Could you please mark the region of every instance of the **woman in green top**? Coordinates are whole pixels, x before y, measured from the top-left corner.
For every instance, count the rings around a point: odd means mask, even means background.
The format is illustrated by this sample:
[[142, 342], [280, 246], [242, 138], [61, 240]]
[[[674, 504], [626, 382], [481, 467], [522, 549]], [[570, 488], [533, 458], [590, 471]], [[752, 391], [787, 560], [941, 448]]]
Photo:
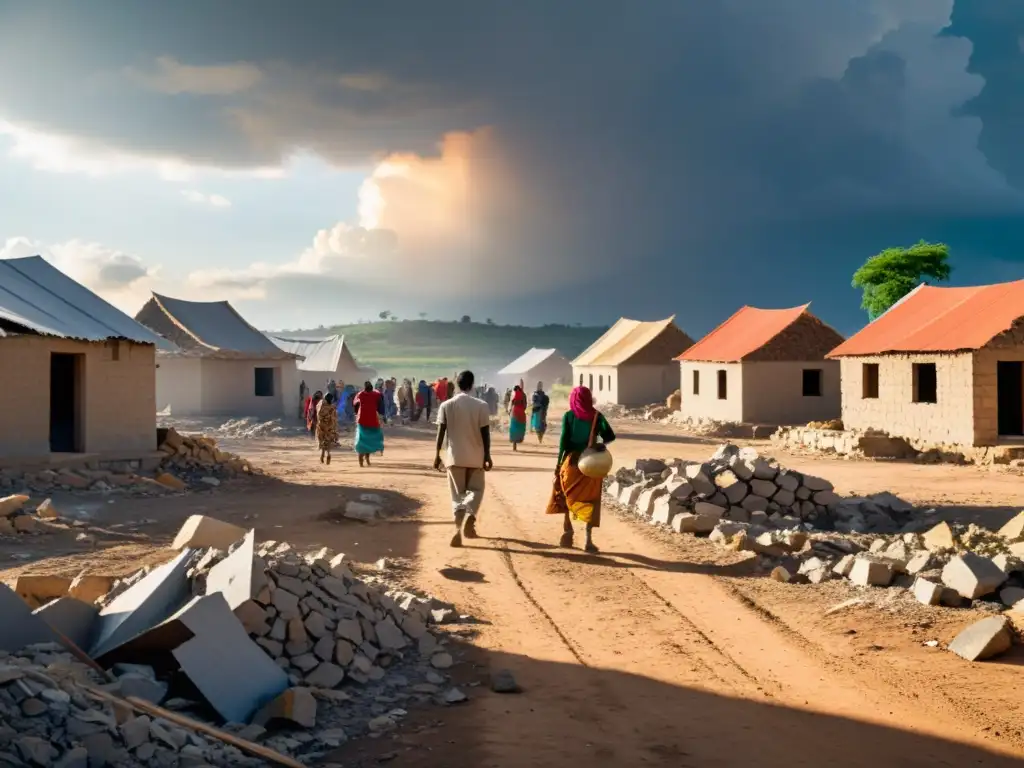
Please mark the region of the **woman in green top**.
[[577, 468], [581, 453], [600, 439], [600, 444], [609, 444], [616, 436], [604, 416], [594, 409], [592, 394], [588, 388], [580, 386], [574, 389], [569, 398], [570, 409], [563, 417], [558, 459], [555, 471], [555, 482], [547, 513], [564, 515], [563, 533], [559, 545], [567, 548], [573, 545], [574, 531], [571, 520], [575, 519], [585, 525], [586, 539], [585, 551], [592, 553], [599, 551], [592, 541], [592, 529], [600, 526], [600, 510], [604, 479], [587, 477]]

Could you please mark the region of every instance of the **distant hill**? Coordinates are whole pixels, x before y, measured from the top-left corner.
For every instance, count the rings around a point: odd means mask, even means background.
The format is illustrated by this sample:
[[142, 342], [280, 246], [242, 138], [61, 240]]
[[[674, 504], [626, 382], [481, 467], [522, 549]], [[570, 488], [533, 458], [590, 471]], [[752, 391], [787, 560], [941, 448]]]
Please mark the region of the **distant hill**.
[[606, 331], [607, 327], [576, 327], [561, 325], [551, 325], [536, 327], [422, 320], [398, 320], [336, 326], [316, 329], [278, 332], [282, 336], [314, 338], [342, 333], [360, 364], [375, 368], [380, 374], [399, 377], [437, 378], [468, 367], [482, 375], [493, 373], [531, 348], [556, 348], [571, 359], [581, 352]]

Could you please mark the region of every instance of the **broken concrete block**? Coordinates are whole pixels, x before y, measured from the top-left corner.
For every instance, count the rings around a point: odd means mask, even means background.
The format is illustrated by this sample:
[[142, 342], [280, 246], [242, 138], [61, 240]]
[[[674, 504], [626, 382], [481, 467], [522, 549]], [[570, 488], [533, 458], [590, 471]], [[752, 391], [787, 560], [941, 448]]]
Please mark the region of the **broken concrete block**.
[[849, 577], [851, 571], [856, 560], [855, 555], [849, 554], [842, 557], [833, 567], [833, 572], [842, 577]]
[[36, 530], [38, 522], [36, 517], [26, 514], [21, 515], [16, 515], [8, 519], [12, 524], [15, 531], [19, 533], [30, 533]]
[[914, 596], [920, 603], [933, 606], [941, 603], [944, 586], [923, 578], [918, 577], [914, 582], [912, 589]]
[[1011, 541], [1018, 541], [1024, 538], [1024, 511], [1021, 511], [1003, 526], [999, 529], [998, 534], [1003, 537]]
[[1006, 574], [1002, 571], [990, 560], [969, 551], [951, 559], [942, 570], [942, 583], [955, 590], [965, 598], [974, 599], [993, 593], [1006, 581]]
[[923, 534], [922, 535], [922, 542], [926, 549], [932, 552], [955, 548], [956, 542], [953, 532], [948, 523], [941, 522]]
[[56, 519], [61, 517], [53, 504], [51, 499], [47, 498], [36, 508], [36, 515], [42, 519]]
[[653, 511], [654, 505], [657, 500], [663, 496], [667, 495], [666, 489], [660, 486], [653, 486], [642, 491], [638, 497], [636, 502], [635, 511], [639, 516], [650, 517]]
[[1000, 554], [991, 558], [994, 564], [1002, 571], [1009, 576], [1010, 574], [1024, 572], [1024, 561], [1014, 555], [1004, 554]]
[[94, 605], [69, 596], [65, 596], [49, 602], [32, 613], [43, 621], [54, 630], [80, 648], [90, 648], [96, 631], [99, 611]]
[[216, 711], [228, 722], [248, 722], [251, 715], [285, 690], [288, 685], [288, 676], [248, 636], [244, 628], [234, 615], [222, 594], [216, 593], [195, 599], [167, 623], [178, 621], [194, 634], [192, 638], [174, 648], [172, 652], [184, 672]]
[[115, 598], [101, 610], [96, 636], [89, 656], [97, 659], [162, 622], [191, 598], [191, 587], [187, 574], [193, 558], [193, 553], [187, 549], [171, 561], [156, 568]]
[[812, 496], [813, 502], [817, 505], [828, 507], [832, 507], [838, 505], [841, 500], [841, 498], [831, 490], [816, 491]]
[[694, 464], [684, 467], [683, 473], [692, 486], [695, 493], [708, 496], [713, 495], [717, 490], [715, 485], [711, 478], [711, 469], [707, 466], [703, 464]]
[[933, 557], [931, 553], [927, 551], [922, 551], [914, 554], [906, 561], [905, 572], [912, 575], [916, 575], [931, 568]]
[[793, 577], [791, 573], [783, 566], [776, 566], [771, 572], [769, 576], [772, 580], [778, 581], [783, 583], [787, 583], [791, 581]]
[[9, 517], [20, 511], [24, 505], [30, 498], [26, 495], [22, 494], [16, 494], [0, 498], [0, 517]]
[[90, 604], [107, 594], [112, 589], [116, 579], [112, 576], [89, 574], [83, 571], [71, 581], [67, 594], [69, 596]]
[[861, 586], [876, 586], [887, 587], [892, 582], [894, 571], [891, 564], [858, 557], [851, 568], [849, 577], [852, 582]]
[[770, 480], [757, 479], [756, 477], [750, 481], [750, 491], [756, 495], [769, 499], [777, 493], [778, 487]]
[[345, 510], [343, 514], [344, 518], [368, 522], [378, 519], [380, 516], [380, 508], [378, 505], [361, 501], [351, 500], [346, 503]]
[[33, 608], [67, 594], [69, 590], [72, 580], [67, 577], [48, 575], [22, 574], [15, 579], [14, 591]]
[[669, 525], [674, 517], [680, 510], [679, 503], [667, 495], [658, 499], [654, 504], [650, 522], [653, 524]]
[[0, 582], [0, 644], [0, 651], [17, 652], [31, 644], [57, 642], [58, 638], [52, 629], [41, 619], [33, 614], [28, 605], [7, 585]]
[[317, 707], [316, 700], [309, 689], [296, 687], [284, 691], [273, 700], [260, 709], [252, 719], [253, 724], [265, 726], [274, 721], [285, 721], [306, 728], [313, 728], [316, 724], [316, 715]]
[[1006, 607], [1013, 608], [1024, 601], [1024, 589], [1017, 587], [1005, 587], [999, 591], [1000, 600]]
[[233, 524], [202, 515], [192, 515], [186, 521], [177, 534], [171, 546], [175, 550], [181, 550], [187, 548], [197, 549], [211, 547], [227, 552], [234, 544], [246, 535], [246, 530]]
[[676, 515], [672, 520], [671, 525], [672, 529], [678, 533], [696, 533], [700, 527], [699, 519], [697, 515], [688, 512], [684, 512]]
[[642, 484], [639, 483], [623, 488], [619, 496], [619, 503], [627, 507], [633, 507], [644, 489]]
[[959, 633], [949, 645], [949, 650], [969, 661], [979, 661], [994, 657], [1008, 650], [1012, 644], [1012, 637], [1009, 627], [1009, 623], [1005, 616], [993, 616], [974, 623]]
[[328, 661], [324, 661], [313, 670], [305, 675], [305, 683], [310, 686], [317, 688], [324, 688], [329, 689], [337, 687], [344, 680], [345, 674], [344, 670], [340, 667]]
[[742, 500], [740, 506], [751, 514], [751, 521], [755, 512], [766, 512], [769, 503], [767, 499], [763, 497], [755, 495], [749, 495]]

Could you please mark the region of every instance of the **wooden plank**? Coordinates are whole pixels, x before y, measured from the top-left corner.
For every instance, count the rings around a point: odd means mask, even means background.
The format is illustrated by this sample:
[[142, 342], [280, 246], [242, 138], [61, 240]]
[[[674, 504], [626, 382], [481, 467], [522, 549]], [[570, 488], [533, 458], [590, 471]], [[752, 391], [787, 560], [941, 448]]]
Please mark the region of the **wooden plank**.
[[286, 768], [307, 768], [303, 764], [283, 754], [196, 720], [135, 697], [122, 698], [86, 685], [80, 686], [91, 695], [116, 705], [127, 705], [138, 712], [167, 720], [186, 729], [205, 735], [235, 747], [246, 753]]

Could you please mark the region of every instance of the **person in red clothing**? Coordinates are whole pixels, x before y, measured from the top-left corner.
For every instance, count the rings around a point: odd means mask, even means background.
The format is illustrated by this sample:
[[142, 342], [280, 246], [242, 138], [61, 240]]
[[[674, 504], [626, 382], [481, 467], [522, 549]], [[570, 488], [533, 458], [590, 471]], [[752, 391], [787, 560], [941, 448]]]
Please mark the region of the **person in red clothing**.
[[434, 385], [435, 397], [438, 408], [448, 399], [448, 383], [447, 378], [439, 378]]
[[354, 444], [354, 449], [358, 456], [360, 466], [370, 466], [370, 455], [376, 452], [383, 452], [384, 446], [384, 438], [380, 420], [379, 411], [382, 405], [382, 394], [375, 390], [372, 383], [368, 381], [364, 383], [364, 389], [355, 396], [353, 404], [356, 412], [356, 432]]

